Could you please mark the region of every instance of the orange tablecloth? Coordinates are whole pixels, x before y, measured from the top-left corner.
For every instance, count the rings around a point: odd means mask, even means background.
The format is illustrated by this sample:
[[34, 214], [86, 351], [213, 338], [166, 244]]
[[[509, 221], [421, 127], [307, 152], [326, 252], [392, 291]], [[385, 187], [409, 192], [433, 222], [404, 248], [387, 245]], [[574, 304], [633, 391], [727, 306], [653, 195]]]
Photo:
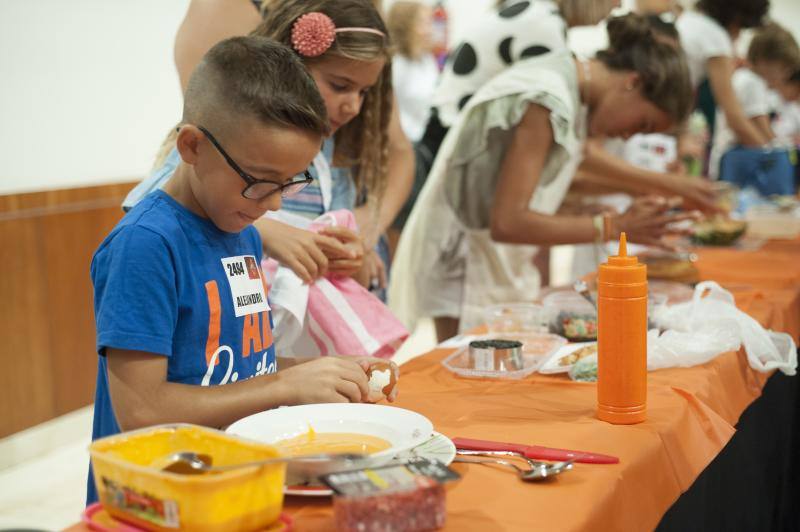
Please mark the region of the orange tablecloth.
[[759, 249], [748, 251], [732, 248], [721, 248], [705, 247], [696, 249], [699, 259], [696, 264], [702, 280], [716, 280], [722, 284], [727, 283], [763, 288], [796, 289], [800, 286], [800, 239], [793, 240], [776, 240], [768, 241]]
[[[692, 368], [677, 368], [650, 372], [648, 379], [648, 422], [633, 426], [613, 426], [595, 419], [596, 385], [572, 382], [566, 377], [535, 375], [519, 382], [462, 379], [442, 367], [439, 362], [451, 351], [439, 349], [403, 365], [399, 405], [429, 416], [437, 430], [447, 435], [538, 444], [555, 447], [585, 450], [620, 456], [620, 465], [580, 465], [572, 472], [549, 484], [524, 484], [508, 472], [476, 465], [454, 464], [464, 478], [448, 491], [448, 530], [638, 530], [655, 528], [661, 517], [727, 443], [743, 410], [760, 395], [768, 376], [750, 369], [743, 352], [723, 354], [705, 365]], [[790, 332], [796, 339], [800, 328], [800, 290], [787, 288], [730, 285], [739, 307], [768, 328]], [[332, 512], [328, 501], [288, 497], [285, 508], [295, 517], [298, 530], [332, 530]]]
[[[634, 426], [614, 426], [595, 419], [596, 385], [571, 382], [567, 377], [535, 375], [521, 381], [475, 380], [456, 377], [439, 364], [450, 351], [437, 349], [402, 366], [401, 393], [397, 405], [429, 416], [437, 430], [447, 435], [528, 443], [585, 450], [620, 456], [620, 465], [577, 465], [574, 471], [545, 484], [522, 483], [507, 471], [476, 465], [454, 464], [463, 479], [448, 489], [448, 530], [631, 530], [652, 529], [682, 492], [686, 491], [734, 434], [734, 427], [745, 408], [760, 395], [768, 376], [751, 370], [743, 353], [727, 353], [702, 366], [652, 371], [648, 379], [648, 421]], [[800, 241], [789, 243], [768, 243], [762, 251], [752, 253], [723, 249], [701, 249], [699, 266], [704, 278], [711, 278], [727, 284], [737, 298], [737, 304], [767, 327], [790, 332], [796, 339], [800, 333]], [[297, 531], [333, 530], [330, 500], [287, 497], [286, 510], [293, 515]], [[70, 530], [88, 530], [79, 524]]]
[[[596, 385], [572, 382], [566, 377], [535, 376], [518, 382], [459, 379], [438, 363], [450, 352], [440, 349], [403, 365], [399, 405], [429, 416], [437, 430], [447, 435], [530, 443], [598, 452], [621, 457], [618, 465], [578, 465], [574, 471], [548, 484], [523, 483], [509, 472], [477, 465], [454, 464], [464, 478], [448, 491], [448, 530], [641, 530], [654, 528], [664, 513], [726, 444], [742, 411], [759, 395], [767, 376], [752, 371], [741, 353], [728, 353], [701, 367], [661, 371], [650, 373], [648, 392], [648, 422], [633, 426], [613, 426], [595, 419]], [[331, 510], [328, 502], [289, 498], [286, 505], [295, 518], [298, 530], [332, 530]]]

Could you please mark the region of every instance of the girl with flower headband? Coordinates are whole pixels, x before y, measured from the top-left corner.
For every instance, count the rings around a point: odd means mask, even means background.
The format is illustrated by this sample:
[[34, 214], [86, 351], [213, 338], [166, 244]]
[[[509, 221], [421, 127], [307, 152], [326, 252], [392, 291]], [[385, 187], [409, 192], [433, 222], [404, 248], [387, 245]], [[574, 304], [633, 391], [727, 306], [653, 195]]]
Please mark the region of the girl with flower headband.
[[354, 208], [367, 249], [365, 258], [366, 266], [361, 272], [373, 282], [384, 275], [381, 261], [372, 249], [378, 238], [388, 228], [407, 197], [411, 182], [413, 159], [407, 140], [408, 151], [390, 153], [389, 148], [392, 136], [404, 139], [393, 104], [388, 34], [383, 19], [369, 0], [277, 0], [266, 5], [264, 20], [252, 33], [271, 38], [292, 47], [303, 60], [316, 82], [326, 104], [333, 135], [323, 147], [333, 172], [333, 188], [331, 204], [327, 207], [308, 195], [285, 202], [285, 209], [297, 212], [307, 212], [310, 207], [314, 216], [333, 208]]

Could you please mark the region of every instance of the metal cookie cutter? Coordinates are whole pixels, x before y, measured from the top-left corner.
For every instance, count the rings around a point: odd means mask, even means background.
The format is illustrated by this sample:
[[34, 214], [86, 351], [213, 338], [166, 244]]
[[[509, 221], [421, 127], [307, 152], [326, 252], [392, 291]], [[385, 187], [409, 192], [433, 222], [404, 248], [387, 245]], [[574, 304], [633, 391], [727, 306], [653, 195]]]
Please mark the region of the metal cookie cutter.
[[469, 347], [469, 353], [474, 369], [488, 371], [514, 371], [523, 369], [524, 363], [522, 356], [522, 342], [509, 340], [495, 339], [489, 340], [478, 340], [470, 342]]

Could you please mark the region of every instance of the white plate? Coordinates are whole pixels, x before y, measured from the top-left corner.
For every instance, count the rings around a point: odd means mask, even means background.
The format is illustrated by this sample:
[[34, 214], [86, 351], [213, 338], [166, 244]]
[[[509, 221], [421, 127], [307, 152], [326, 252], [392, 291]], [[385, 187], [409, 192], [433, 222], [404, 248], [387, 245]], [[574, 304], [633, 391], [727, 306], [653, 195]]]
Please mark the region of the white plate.
[[573, 365], [560, 365], [559, 362], [562, 358], [584, 347], [598, 343], [596, 342], [581, 342], [579, 343], [571, 343], [562, 347], [540, 365], [538, 372], [544, 374], [553, 374], [569, 372]]
[[[425, 417], [413, 411], [382, 405], [351, 403], [336, 403], [284, 407], [255, 414], [233, 423], [226, 432], [261, 442], [271, 444], [306, 433], [311, 426], [317, 432], [357, 433], [378, 437], [388, 441], [391, 445], [389, 449], [372, 454], [358, 466], [375, 467], [390, 461], [393, 457], [426, 441], [433, 432], [432, 423]], [[300, 464], [291, 464], [287, 471], [287, 482], [301, 484], [304, 480], [337, 471], [328, 463], [307, 462]]]
[[[411, 458], [418, 457], [425, 458], [431, 460], [438, 460], [446, 465], [450, 465], [456, 456], [456, 446], [449, 438], [437, 432], [433, 432], [432, 436], [427, 440], [421, 444], [395, 457], [396, 460], [407, 460]], [[324, 486], [309, 485], [305, 486], [285, 486], [284, 493], [288, 495], [325, 497], [333, 495], [333, 491]]]

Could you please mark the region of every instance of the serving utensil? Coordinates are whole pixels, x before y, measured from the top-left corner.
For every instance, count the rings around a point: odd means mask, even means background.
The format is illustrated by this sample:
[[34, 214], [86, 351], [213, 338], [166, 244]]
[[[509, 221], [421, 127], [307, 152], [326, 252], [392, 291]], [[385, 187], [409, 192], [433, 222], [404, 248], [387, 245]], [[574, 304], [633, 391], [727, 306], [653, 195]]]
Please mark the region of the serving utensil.
[[367, 456], [363, 454], [353, 453], [324, 453], [292, 457], [280, 457], [220, 466], [213, 466], [211, 455], [186, 451], [173, 453], [166, 460], [167, 465], [161, 467], [162, 471], [181, 474], [201, 474], [215, 472], [221, 472], [255, 466], [260, 466], [280, 463], [303, 462], [328, 462], [340, 464], [343, 466], [356, 468]]
[[576, 459], [571, 459], [552, 463], [535, 460], [525, 456], [523, 453], [515, 451], [502, 451], [480, 450], [475, 450], [457, 449], [457, 455], [480, 456], [511, 456], [519, 458], [526, 461], [531, 468], [539, 468], [544, 467], [551, 471], [558, 469], [562, 469], [574, 463]]
[[507, 460], [484, 458], [486, 459], [467, 457], [461, 454], [454, 459], [455, 462], [466, 463], [475, 463], [485, 465], [502, 465], [513, 469], [517, 474], [521, 480], [528, 482], [534, 482], [552, 478], [571, 469], [574, 464], [565, 462], [557, 464], [543, 464], [526, 470]]
[[579, 279], [574, 282], [573, 287], [575, 291], [579, 294], [591, 304], [593, 308], [597, 309], [597, 305], [596, 302], [592, 296], [590, 291], [586, 282], [581, 279]]
[[500, 442], [467, 438], [456, 437], [452, 439], [458, 449], [482, 451], [513, 451], [523, 454], [527, 457], [541, 460], [560, 461], [574, 460], [579, 463], [604, 464], [615, 464], [620, 462], [618, 457], [589, 452], [555, 448], [533, 445]]

